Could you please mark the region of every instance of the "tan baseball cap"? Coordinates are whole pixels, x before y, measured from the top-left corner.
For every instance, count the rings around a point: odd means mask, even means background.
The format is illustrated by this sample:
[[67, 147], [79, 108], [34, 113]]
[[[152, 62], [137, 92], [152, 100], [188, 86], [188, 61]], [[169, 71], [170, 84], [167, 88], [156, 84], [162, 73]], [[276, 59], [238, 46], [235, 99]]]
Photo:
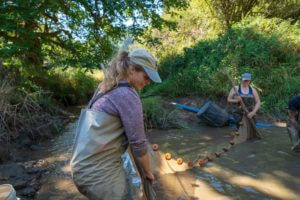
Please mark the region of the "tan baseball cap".
[[162, 81], [158, 73], [157, 68], [157, 61], [153, 55], [149, 52], [146, 50], [142, 48], [138, 48], [131, 51], [128, 56], [129, 56], [131, 62], [140, 66], [143, 67], [144, 70], [152, 81], [157, 83], [161, 83]]

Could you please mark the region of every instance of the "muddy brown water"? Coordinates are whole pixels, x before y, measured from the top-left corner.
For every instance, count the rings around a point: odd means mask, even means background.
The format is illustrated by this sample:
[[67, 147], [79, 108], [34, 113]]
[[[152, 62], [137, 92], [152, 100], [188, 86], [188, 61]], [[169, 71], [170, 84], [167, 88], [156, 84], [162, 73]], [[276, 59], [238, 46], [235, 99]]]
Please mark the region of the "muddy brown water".
[[[152, 165], [156, 172], [156, 180], [154, 186], [156, 192], [159, 200], [164, 199], [279, 199], [300, 199], [300, 155], [293, 154], [290, 150], [290, 142], [285, 128], [260, 128], [264, 138], [260, 140], [249, 141], [239, 145], [235, 145], [227, 152], [222, 154], [220, 158], [216, 158], [213, 162], [210, 162], [204, 167], [195, 166], [194, 168], [189, 168], [186, 163], [190, 160], [196, 160], [212, 154], [217, 151], [221, 152], [223, 147], [228, 145], [234, 131], [232, 127], [218, 128], [207, 127], [199, 124], [185, 129], [163, 130], [152, 130], [147, 133], [148, 138], [151, 143], [159, 144], [159, 151], [151, 152]], [[75, 123], [70, 123], [66, 128], [64, 133], [49, 143], [45, 144], [44, 153], [40, 153], [51, 169], [48, 173], [43, 175], [41, 187], [34, 199], [40, 200], [49, 199], [54, 200], [67, 199], [82, 200], [87, 199], [79, 193], [71, 180], [69, 163], [74, 137]], [[171, 153], [173, 157], [169, 162], [165, 160], [163, 155], [167, 152]], [[176, 158], [182, 157], [185, 163], [180, 166], [176, 164]]]

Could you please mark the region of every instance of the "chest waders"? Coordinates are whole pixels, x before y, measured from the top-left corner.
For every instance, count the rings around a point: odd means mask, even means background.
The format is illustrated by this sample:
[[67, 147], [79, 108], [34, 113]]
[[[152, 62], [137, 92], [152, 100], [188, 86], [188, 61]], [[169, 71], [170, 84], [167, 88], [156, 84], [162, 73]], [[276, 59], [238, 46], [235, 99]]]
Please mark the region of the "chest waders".
[[[287, 126], [288, 134], [292, 143], [292, 147], [291, 149], [296, 152], [300, 152], [300, 130], [299, 130], [293, 125], [289, 122], [288, 121]], [[298, 112], [297, 122], [299, 126], [300, 124], [300, 112]]]
[[[76, 136], [70, 163], [71, 167], [71, 174], [75, 184], [80, 192], [90, 199], [93, 200], [120, 200], [124, 198], [128, 190], [126, 180], [126, 176], [122, 164], [122, 155], [127, 149], [128, 143], [120, 118], [112, 116], [104, 112], [98, 112], [91, 110], [92, 104], [104, 94], [98, 94], [93, 97], [87, 108], [82, 110], [78, 122], [76, 130]], [[119, 84], [119, 87], [125, 86], [129, 84], [123, 85]]]
[[[237, 128], [240, 128], [241, 124], [243, 127], [243, 129], [246, 133], [245, 139], [248, 140], [256, 137], [256, 130], [252, 125], [249, 120], [245, 115], [244, 117], [244, 113], [240, 105], [236, 103], [235, 103], [233, 104], [232, 104], [230, 109], [232, 114], [236, 120], [237, 124]], [[255, 105], [255, 100], [253, 94], [253, 90], [249, 85], [249, 93], [247, 94], [242, 93], [240, 84], [238, 89], [239, 95], [242, 99], [249, 112], [251, 112], [253, 109]], [[253, 118], [254, 122], [256, 121], [254, 116]]]

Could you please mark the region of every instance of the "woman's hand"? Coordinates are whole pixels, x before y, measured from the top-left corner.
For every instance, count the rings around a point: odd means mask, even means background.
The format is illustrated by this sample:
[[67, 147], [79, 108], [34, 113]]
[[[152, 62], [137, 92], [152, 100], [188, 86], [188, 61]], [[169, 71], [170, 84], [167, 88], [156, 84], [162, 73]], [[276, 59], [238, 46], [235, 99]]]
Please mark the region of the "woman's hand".
[[241, 96], [236, 96], [235, 99], [236, 99], [236, 103], [238, 103], [242, 101], [242, 100]]
[[151, 170], [150, 166], [149, 157], [148, 153], [147, 153], [142, 156], [136, 156], [133, 154], [132, 154], [136, 164], [137, 168], [140, 173], [141, 177], [144, 178], [148, 179], [151, 184], [152, 185], [154, 181], [154, 177]]
[[150, 172], [145, 174], [146, 178], [146, 180], [147, 178], [152, 186], [154, 182], [154, 178], [155, 179], [153, 174]]
[[255, 112], [251, 112], [247, 114], [247, 116], [250, 120], [256, 113]]

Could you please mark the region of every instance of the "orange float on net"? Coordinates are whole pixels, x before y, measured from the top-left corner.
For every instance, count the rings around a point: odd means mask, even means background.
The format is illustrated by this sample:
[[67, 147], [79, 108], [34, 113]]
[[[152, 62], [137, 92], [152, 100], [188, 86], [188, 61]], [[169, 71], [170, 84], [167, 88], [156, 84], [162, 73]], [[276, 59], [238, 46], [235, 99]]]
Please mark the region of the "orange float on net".
[[225, 152], [226, 152], [230, 149], [228, 147], [224, 147], [223, 150]]
[[213, 161], [213, 158], [211, 156], [207, 156], [206, 159], [209, 161]]
[[204, 167], [205, 165], [205, 160], [200, 160], [198, 161], [199, 165], [199, 166]]
[[157, 151], [159, 149], [159, 145], [157, 144], [153, 144], [152, 147], [153, 151]]
[[221, 153], [217, 152], [215, 153], [216, 157], [220, 157], [221, 155]]
[[178, 165], [184, 164], [183, 163], [183, 159], [182, 158], [178, 158], [176, 161]]
[[193, 161], [189, 161], [188, 164], [189, 167], [193, 167], [194, 165]]
[[167, 153], [166, 152], [165, 157], [166, 160], [170, 160], [172, 157], [173, 156], [169, 153]]

